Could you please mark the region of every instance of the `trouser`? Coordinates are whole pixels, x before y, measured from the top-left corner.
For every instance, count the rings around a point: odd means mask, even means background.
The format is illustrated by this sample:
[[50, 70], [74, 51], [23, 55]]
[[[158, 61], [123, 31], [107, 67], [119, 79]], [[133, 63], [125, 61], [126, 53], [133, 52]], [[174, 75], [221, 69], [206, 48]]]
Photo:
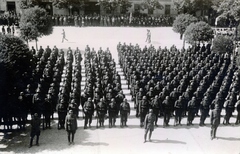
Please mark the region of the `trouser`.
[[195, 111], [193, 109], [189, 109], [188, 114], [187, 122], [188, 124], [192, 124], [192, 122], [194, 119]]
[[128, 113], [121, 113], [121, 117], [120, 122], [121, 120], [121, 126], [126, 125], [127, 119], [127, 117]]
[[[76, 131], [67, 131], [68, 137], [68, 142], [74, 142], [74, 136]], [[72, 135], [72, 139], [71, 137]]]
[[32, 146], [33, 140], [36, 135], [36, 145], [40, 144], [39, 143], [39, 141], [40, 131], [36, 131], [38, 132], [31, 132], [30, 137], [30, 146]]
[[171, 113], [170, 111], [165, 111], [164, 114], [164, 125], [170, 125], [168, 124], [170, 119]]
[[147, 114], [147, 110], [145, 109], [141, 111], [140, 114], [140, 124], [142, 125], [144, 121]]
[[203, 125], [208, 115], [209, 111], [209, 109], [204, 109], [200, 110], [201, 112], [200, 121], [200, 125]]
[[105, 113], [98, 113], [98, 118], [100, 126], [100, 127], [105, 125], [104, 124]]
[[147, 135], [149, 131], [149, 141], [151, 139], [152, 133], [152, 129], [148, 128], [146, 130], [145, 128], [144, 141], [146, 141]]
[[109, 127], [115, 126], [116, 118], [116, 112], [114, 111], [110, 111], [109, 114]]
[[59, 119], [58, 128], [64, 128], [65, 118], [66, 117], [66, 113], [58, 113]]
[[233, 110], [231, 109], [226, 109], [226, 114], [224, 118], [224, 124], [227, 123], [225, 124], [229, 124], [229, 121], [232, 115]]
[[234, 124], [239, 124], [240, 122], [240, 112], [238, 112], [236, 119], [236, 123]]
[[216, 133], [218, 126], [219, 125], [212, 125], [211, 128], [211, 138], [215, 138], [216, 137]]
[[155, 123], [156, 125], [158, 121], [159, 109], [154, 108], [153, 110], [154, 116], [155, 114], [155, 120], [156, 118]]
[[86, 127], [89, 123], [90, 126], [92, 122], [92, 114], [88, 113], [86, 113], [85, 116], [84, 126]]
[[176, 109], [175, 112], [175, 124], [181, 124], [182, 114], [183, 110], [181, 109]]

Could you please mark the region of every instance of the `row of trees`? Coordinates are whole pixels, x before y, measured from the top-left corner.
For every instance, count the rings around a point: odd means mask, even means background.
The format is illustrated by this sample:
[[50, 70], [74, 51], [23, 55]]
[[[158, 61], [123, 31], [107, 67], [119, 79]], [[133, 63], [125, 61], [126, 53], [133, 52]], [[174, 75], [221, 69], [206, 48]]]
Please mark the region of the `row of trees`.
[[[95, 5], [99, 5], [107, 12], [114, 13], [119, 6], [120, 8], [122, 13], [127, 13], [129, 8], [132, 6], [132, 2], [131, 2], [128, 0], [99, 0], [97, 4]], [[87, 4], [88, 0], [53, 0], [52, 2], [53, 6], [54, 6], [61, 9], [63, 8], [68, 9], [73, 9], [82, 10]], [[164, 8], [162, 4], [157, 0], [146, 0], [139, 4], [140, 8], [140, 10], [148, 9], [148, 10], [152, 11], [156, 9], [162, 9]], [[26, 0], [21, 0], [20, 3], [21, 8], [25, 9], [31, 7], [35, 6], [39, 6], [42, 2], [42, 0], [30, 0], [32, 1]]]

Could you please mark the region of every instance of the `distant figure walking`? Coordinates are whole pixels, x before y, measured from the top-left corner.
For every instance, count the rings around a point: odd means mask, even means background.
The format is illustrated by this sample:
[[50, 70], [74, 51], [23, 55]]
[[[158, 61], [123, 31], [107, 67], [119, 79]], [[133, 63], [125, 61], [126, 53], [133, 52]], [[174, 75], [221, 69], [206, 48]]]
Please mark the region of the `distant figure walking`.
[[63, 31], [62, 34], [63, 38], [62, 36], [62, 42], [63, 44], [64, 40], [68, 41], [68, 39], [66, 39], [66, 35], [64, 29], [61, 31]]
[[149, 132], [149, 142], [151, 142], [151, 137], [152, 133], [154, 130], [154, 123], [156, 119], [156, 115], [154, 114], [152, 109], [150, 109], [149, 114], [146, 115], [144, 122], [145, 133], [144, 136], [144, 142], [145, 144], [146, 140], [148, 132]]
[[147, 31], [147, 37], [145, 42], [150, 43], [151, 43], [151, 32], [148, 28]]

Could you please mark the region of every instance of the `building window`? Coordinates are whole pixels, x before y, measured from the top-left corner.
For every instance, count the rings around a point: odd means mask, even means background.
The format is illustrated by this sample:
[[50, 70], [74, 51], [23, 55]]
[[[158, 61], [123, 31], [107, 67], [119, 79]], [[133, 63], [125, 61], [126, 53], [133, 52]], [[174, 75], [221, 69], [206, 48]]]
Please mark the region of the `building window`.
[[170, 15], [171, 5], [165, 5], [165, 15]]

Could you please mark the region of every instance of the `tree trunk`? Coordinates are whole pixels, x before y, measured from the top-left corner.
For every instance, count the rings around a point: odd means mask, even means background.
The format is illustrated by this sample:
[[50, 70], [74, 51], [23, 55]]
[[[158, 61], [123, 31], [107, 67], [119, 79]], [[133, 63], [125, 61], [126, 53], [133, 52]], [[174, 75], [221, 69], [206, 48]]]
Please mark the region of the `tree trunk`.
[[236, 24], [235, 35], [235, 39], [237, 42], [238, 38], [238, 29], [239, 23], [240, 21], [237, 21]]
[[36, 45], [36, 51], [38, 51], [38, 48], [37, 39], [35, 39]]

